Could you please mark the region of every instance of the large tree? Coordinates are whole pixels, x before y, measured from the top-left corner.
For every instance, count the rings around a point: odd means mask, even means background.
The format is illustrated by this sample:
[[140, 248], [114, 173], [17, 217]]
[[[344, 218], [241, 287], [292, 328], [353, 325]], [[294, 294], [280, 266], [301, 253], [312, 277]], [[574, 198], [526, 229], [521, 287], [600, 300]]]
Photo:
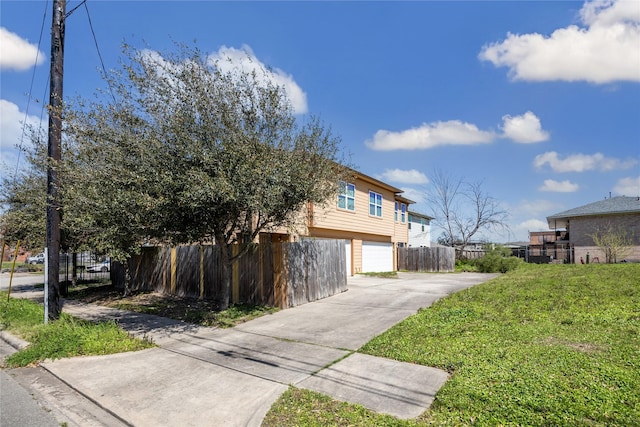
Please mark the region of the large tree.
[[500, 207], [499, 202], [484, 191], [482, 182], [467, 182], [460, 178], [453, 178], [442, 170], [436, 169], [430, 178], [431, 188], [427, 195], [427, 200], [432, 211], [435, 225], [442, 229], [442, 234], [439, 241], [456, 249], [457, 256], [461, 256], [464, 249], [476, 234], [484, 230], [502, 229], [507, 227], [506, 221], [508, 213]]
[[318, 120], [312, 117], [296, 118], [284, 88], [271, 82], [267, 73], [220, 66], [197, 49], [179, 45], [176, 53], [161, 55], [155, 52], [126, 47], [122, 70], [109, 76], [111, 95], [76, 101], [66, 112], [66, 131], [75, 144], [74, 154], [67, 164], [68, 174], [76, 188], [66, 188], [67, 193], [86, 206], [86, 215], [79, 220], [78, 229], [92, 228], [102, 249], [122, 260], [133, 253], [145, 239], [173, 244], [214, 241], [223, 254], [223, 291], [219, 302], [222, 309], [229, 306], [233, 244], [254, 240], [261, 231], [293, 226], [307, 202], [324, 203], [335, 195], [338, 181], [344, 172], [339, 162], [339, 140]]

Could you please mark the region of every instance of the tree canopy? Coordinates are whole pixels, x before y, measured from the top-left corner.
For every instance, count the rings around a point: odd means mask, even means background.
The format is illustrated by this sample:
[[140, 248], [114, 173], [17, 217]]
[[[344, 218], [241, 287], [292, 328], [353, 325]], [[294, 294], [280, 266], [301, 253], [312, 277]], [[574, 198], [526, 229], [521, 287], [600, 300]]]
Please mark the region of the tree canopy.
[[[96, 249], [107, 252], [116, 260], [124, 260], [147, 242], [179, 244], [212, 241], [221, 247], [229, 268], [231, 261], [230, 244], [254, 240], [261, 231], [294, 226], [307, 202], [324, 203], [336, 195], [338, 182], [345, 171], [340, 158], [340, 140], [317, 117], [296, 117], [284, 88], [275, 84], [257, 70], [247, 71], [237, 67], [225, 67], [196, 48], [180, 45], [175, 52], [161, 55], [153, 51], [125, 46], [121, 69], [105, 76], [110, 90], [90, 98], [78, 98], [67, 104], [64, 112], [65, 150], [63, 160], [64, 225], [71, 233], [91, 243]], [[223, 307], [228, 303], [228, 295], [220, 302]]]

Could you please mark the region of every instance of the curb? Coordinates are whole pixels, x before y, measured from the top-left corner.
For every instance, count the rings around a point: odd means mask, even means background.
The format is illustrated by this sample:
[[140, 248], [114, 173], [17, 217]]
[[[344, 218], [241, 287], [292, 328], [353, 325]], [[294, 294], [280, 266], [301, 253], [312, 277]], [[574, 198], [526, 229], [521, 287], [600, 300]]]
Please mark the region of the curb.
[[29, 344], [28, 342], [9, 333], [5, 331], [0, 331], [0, 338], [8, 344], [17, 350], [21, 350], [27, 347]]
[[[85, 394], [83, 392], [72, 385], [41, 364], [38, 364], [40, 368], [56, 379], [83, 398], [98, 408], [111, 416], [126, 426], [131, 426], [133, 425], [111, 410], [105, 407], [97, 401]], [[0, 339], [4, 341], [9, 345], [18, 351], [27, 347], [30, 343], [5, 331], [0, 331]]]

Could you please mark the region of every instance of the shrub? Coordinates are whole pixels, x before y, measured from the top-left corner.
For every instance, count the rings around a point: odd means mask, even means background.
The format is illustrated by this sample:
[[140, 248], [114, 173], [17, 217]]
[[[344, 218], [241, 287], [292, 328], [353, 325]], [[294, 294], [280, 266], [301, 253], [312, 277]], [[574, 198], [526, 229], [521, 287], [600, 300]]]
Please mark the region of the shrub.
[[477, 267], [479, 272], [488, 273], [498, 273], [496, 272], [504, 273], [516, 269], [522, 263], [521, 259], [512, 256], [506, 257], [497, 252], [490, 252], [475, 261]]
[[458, 259], [455, 262], [455, 271], [458, 272], [476, 272], [479, 270], [473, 261], [474, 260], [462, 259], [463, 260]]

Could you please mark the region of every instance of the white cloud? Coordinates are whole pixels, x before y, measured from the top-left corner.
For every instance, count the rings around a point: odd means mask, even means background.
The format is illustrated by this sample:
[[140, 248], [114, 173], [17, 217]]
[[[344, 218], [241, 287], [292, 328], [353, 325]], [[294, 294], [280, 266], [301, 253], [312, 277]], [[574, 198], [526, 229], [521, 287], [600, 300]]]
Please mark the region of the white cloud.
[[508, 66], [510, 76], [516, 80], [539, 81], [586, 81], [598, 84], [608, 83], [616, 81], [640, 81], [640, 6], [636, 0], [628, 1], [598, 0], [585, 3], [579, 13], [584, 27], [573, 25], [556, 30], [548, 37], [537, 33], [518, 35], [509, 33], [504, 41], [485, 45], [479, 55], [479, 59], [492, 62], [496, 67]]
[[529, 241], [529, 232], [541, 231], [545, 231], [549, 230], [548, 222], [538, 219], [529, 219], [524, 221], [523, 221], [512, 227], [517, 236], [523, 236], [518, 240]]
[[525, 114], [513, 117], [509, 115], [502, 116], [503, 124], [502, 128], [504, 137], [519, 143], [535, 143], [548, 140], [549, 136], [548, 132], [543, 130], [539, 119], [532, 111], [527, 111]]
[[425, 174], [417, 170], [413, 169], [409, 170], [393, 169], [388, 169], [382, 174], [380, 179], [387, 181], [408, 184], [427, 184], [429, 181]]
[[571, 182], [569, 180], [561, 181], [556, 181], [551, 179], [547, 179], [542, 186], [538, 189], [539, 191], [554, 192], [574, 192], [579, 189], [579, 185]]
[[394, 132], [385, 130], [379, 130], [374, 134], [373, 139], [364, 142], [368, 147], [377, 150], [384, 151], [404, 149], [404, 150], [425, 149], [443, 145], [474, 145], [492, 142], [496, 136], [494, 132], [481, 130], [475, 125], [457, 120], [452, 120], [444, 122], [426, 123], [419, 127], [398, 132]]
[[43, 63], [46, 58], [44, 53], [38, 50], [37, 46], [30, 43], [16, 34], [11, 32], [4, 27], [0, 27], [0, 45], [2, 48], [0, 51], [0, 69], [11, 69], [19, 71], [26, 70], [33, 66]]
[[617, 182], [613, 190], [616, 194], [621, 195], [629, 196], [631, 197], [640, 196], [640, 176], [633, 178], [634, 177], [629, 177], [621, 179]]
[[555, 172], [582, 172], [591, 170], [608, 171], [613, 170], [628, 169], [636, 164], [638, 160], [632, 159], [623, 160], [605, 157], [602, 153], [596, 153], [592, 155], [582, 154], [576, 154], [570, 155], [561, 160], [557, 152], [546, 152], [546, 153], [536, 156], [533, 163], [535, 167], [539, 169], [548, 164], [551, 169]]
[[499, 135], [491, 130], [481, 130], [474, 124], [458, 120], [440, 121], [429, 123], [424, 123], [420, 126], [397, 132], [385, 130], [378, 130], [373, 137], [364, 143], [370, 148], [381, 151], [427, 149], [445, 145], [474, 145], [492, 143], [497, 137], [506, 138], [518, 143], [534, 143], [544, 141], [549, 138], [549, 133], [543, 130], [540, 120], [533, 112], [528, 111], [522, 115], [518, 116], [506, 115], [502, 117], [503, 123], [501, 127], [503, 133]]
[[215, 53], [210, 55], [209, 59], [212, 63], [216, 62], [218, 67], [225, 72], [232, 71], [235, 69], [240, 69], [244, 71], [256, 71], [258, 77], [262, 77], [269, 80], [273, 83], [284, 88], [296, 114], [305, 114], [308, 110], [306, 94], [296, 82], [292, 76], [277, 68], [271, 70], [261, 62], [255, 55], [249, 46], [243, 45], [241, 49], [223, 46]]
[[539, 216], [543, 216], [553, 211], [554, 212], [562, 209], [564, 207], [557, 203], [546, 200], [539, 199], [537, 200], [524, 200], [512, 207], [507, 207], [507, 210], [515, 216], [522, 216], [526, 215]]
[[537, 219], [530, 219], [522, 222], [518, 224], [518, 226], [529, 231], [544, 231], [548, 230], [548, 222]]
[[[25, 121], [25, 113], [19, 110], [19, 107], [15, 104], [9, 101], [0, 98], [0, 141], [2, 141], [2, 146], [3, 150], [8, 148], [17, 146], [19, 144], [23, 134], [23, 124]], [[31, 115], [26, 117], [26, 124], [29, 125], [37, 126], [40, 120], [39, 117]], [[29, 136], [28, 131], [24, 136]]]
[[[4, 175], [7, 173], [11, 173], [15, 170], [19, 152], [17, 148], [20, 144], [21, 138], [26, 142], [30, 136], [29, 132], [25, 132], [23, 138], [23, 124], [25, 121], [25, 113], [20, 111], [18, 105], [0, 98], [0, 158], [4, 163], [1, 168], [0, 175]], [[26, 124], [34, 126], [38, 126], [40, 121], [39, 117], [31, 115], [26, 117]]]
[[415, 188], [402, 187], [401, 189], [403, 190], [402, 196], [411, 200], [416, 203], [409, 206], [409, 210], [416, 211], [422, 213], [427, 213], [422, 210], [427, 207], [423, 205], [427, 202], [426, 197], [426, 192]]

